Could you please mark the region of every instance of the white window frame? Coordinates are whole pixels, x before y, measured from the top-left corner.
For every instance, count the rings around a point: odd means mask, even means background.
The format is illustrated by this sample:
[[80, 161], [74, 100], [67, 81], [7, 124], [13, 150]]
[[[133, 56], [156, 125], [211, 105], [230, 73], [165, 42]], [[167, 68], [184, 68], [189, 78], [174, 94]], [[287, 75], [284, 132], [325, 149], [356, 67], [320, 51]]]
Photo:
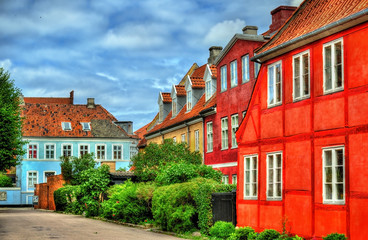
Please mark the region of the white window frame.
[[79, 144], [78, 147], [78, 156], [79, 158], [82, 157], [81, 152], [81, 147], [83, 146], [87, 146], [88, 150], [87, 148], [87, 154], [91, 153], [90, 152], [90, 145], [88, 144]]
[[[56, 158], [56, 145], [51, 143], [45, 143], [44, 146], [44, 159], [49, 160], [55, 160]], [[47, 153], [48, 151], [52, 151], [53, 155], [53, 157], [49, 158], [47, 157]], [[52, 146], [54, 148], [52, 149], [48, 149], [48, 146]]]
[[[106, 144], [96, 144], [95, 146], [95, 150], [96, 160], [106, 160], [106, 155], [107, 151]], [[97, 148], [102, 147], [103, 147], [103, 150], [101, 149], [100, 150]], [[103, 154], [103, 155], [99, 152], [102, 151], [103, 151]], [[102, 159], [101, 157], [102, 155]]]
[[[244, 185], [243, 187], [244, 191], [243, 195], [244, 199], [251, 199], [255, 200], [258, 199], [258, 157], [257, 153], [252, 155], [244, 155]], [[249, 158], [249, 168], [247, 165], [247, 161]], [[247, 192], [247, 184], [249, 187], [249, 192]], [[256, 162], [255, 164], [253, 163]]]
[[46, 173], [51, 173], [51, 172], [55, 174], [53, 175], [56, 175], [56, 171], [52, 170], [45, 170], [47, 171], [43, 171], [43, 183], [47, 183], [47, 180]]
[[185, 143], [186, 141], [186, 134], [184, 133], [185, 134], [181, 134], [181, 142]]
[[188, 89], [187, 94], [187, 111], [190, 111], [191, 110], [193, 106], [192, 105], [192, 89], [190, 89], [192, 88]]
[[85, 131], [90, 131], [91, 129], [90, 122], [80, 122], [80, 123], [82, 126], [82, 130]]
[[245, 54], [247, 55], [242, 56], [242, 83], [245, 83], [250, 81], [250, 69], [249, 58], [249, 54]]
[[[278, 61], [268, 66], [268, 70], [267, 79], [268, 77], [267, 86], [267, 99], [268, 107], [272, 107], [277, 106], [282, 104], [282, 99], [283, 95], [282, 90], [282, 84], [283, 80], [282, 75], [282, 61]], [[279, 77], [280, 75], [279, 83], [277, 80], [277, 75], [276, 70], [279, 65], [280, 70]], [[271, 92], [273, 97], [272, 102], [270, 100]], [[277, 94], [277, 90], [279, 87], [279, 95]], [[271, 69], [273, 69], [273, 73], [271, 73]], [[276, 99], [280, 98], [279, 99], [279, 100]], [[272, 85], [272, 90], [271, 88]]]
[[72, 129], [71, 122], [62, 122], [62, 129], [65, 131], [71, 131]]
[[[343, 38], [339, 38], [339, 39], [334, 40], [327, 43], [323, 44], [323, 84], [324, 94], [332, 93], [335, 92], [340, 91], [344, 89], [344, 49]], [[337, 86], [336, 71], [337, 66], [336, 63], [336, 51], [335, 46], [337, 43], [341, 43], [341, 86]], [[327, 85], [326, 80], [327, 80], [326, 73], [326, 48], [331, 46], [331, 89], [327, 89]]]
[[[38, 184], [38, 171], [27, 171], [27, 180], [26, 178], [27, 189], [34, 189], [34, 184]], [[29, 182], [30, 178], [30, 173], [36, 173], [36, 180], [35, 182], [33, 181], [32, 180], [33, 186], [30, 186], [30, 180]], [[32, 177], [33, 179], [33, 176]]]
[[220, 68], [221, 76], [221, 92], [226, 91], [227, 89], [227, 66], [225, 65]]
[[229, 175], [223, 175], [222, 178], [222, 183], [227, 185], [228, 183], [229, 185]]
[[70, 156], [73, 156], [73, 144], [71, 144], [65, 143], [67, 144], [62, 144], [61, 147], [61, 156], [64, 156], [64, 147], [70, 146], [71, 147], [70, 150]]
[[232, 177], [232, 184], [237, 184], [237, 174], [233, 174]]
[[[123, 160], [123, 145], [119, 144], [113, 144], [112, 147], [112, 160]], [[120, 150], [120, 152], [121, 158], [115, 158], [115, 152], [117, 152], [117, 155]], [[115, 150], [115, 147], [119, 147], [122, 149], [118, 150]]]
[[233, 60], [235, 61], [230, 62], [230, 79], [231, 87], [236, 87], [238, 84], [237, 66], [237, 60]]
[[232, 148], [236, 148], [238, 147], [236, 137], [236, 132], [239, 126], [239, 121], [238, 114], [235, 114], [231, 116], [231, 131], [232, 129], [231, 133], [232, 137], [231, 135], [232, 141]]
[[195, 151], [199, 151], [199, 130], [195, 130], [194, 132], [195, 138]]
[[[346, 173], [345, 168], [345, 150], [344, 146], [332, 146], [334, 147], [330, 147], [322, 148], [323, 176], [323, 203], [325, 204], [329, 204], [344, 205], [345, 203], [346, 191], [345, 187], [346, 187], [345, 177]], [[336, 168], [338, 167], [342, 167], [343, 173], [343, 182], [337, 182], [337, 173]], [[342, 183], [343, 187], [343, 197], [344, 198], [340, 199], [337, 197], [337, 185], [341, 185]], [[342, 150], [342, 165], [337, 164], [337, 157], [336, 159], [337, 154], [335, 153], [339, 150]], [[326, 160], [326, 152], [329, 152], [327, 151], [331, 151], [331, 165], [327, 167]], [[327, 183], [326, 170], [326, 169], [330, 167], [331, 169], [331, 182]], [[327, 194], [326, 185], [328, 184], [332, 185], [331, 188], [331, 198], [327, 199]]]
[[[267, 188], [266, 190], [267, 200], [271, 200], [280, 201], [282, 200], [283, 188], [283, 178], [283, 157], [282, 152], [274, 152], [272, 153], [268, 153], [267, 156]], [[277, 156], [280, 155], [281, 157], [281, 165], [279, 168], [277, 165]], [[280, 184], [280, 195], [277, 195], [277, 184]], [[280, 180], [277, 180], [277, 173], [276, 175], [277, 170], [280, 170]], [[270, 163], [269, 159], [272, 155], [273, 160], [272, 167], [270, 167]], [[272, 170], [272, 182], [270, 182], [270, 170]], [[272, 185], [272, 194], [269, 194], [270, 186], [271, 183]]]
[[209, 76], [209, 78], [207, 78], [205, 83], [206, 97], [206, 101], [208, 101], [212, 96], [212, 80]]
[[228, 117], [225, 117], [221, 118], [221, 150], [225, 150], [228, 149]]
[[[39, 159], [39, 144], [37, 143], [29, 143], [27, 147], [27, 159], [33, 160], [35, 159]], [[36, 146], [36, 150], [33, 149], [32, 151], [36, 151], [36, 158], [30, 157], [30, 153], [29, 152], [30, 150], [30, 146]], [[33, 154], [32, 155], [33, 157]]]
[[211, 121], [212, 122], [207, 122], [207, 152], [212, 152], [213, 150], [213, 122]]
[[[307, 50], [305, 51], [300, 53], [293, 56], [293, 97], [294, 101], [297, 101], [311, 97], [310, 96], [310, 52], [311, 51]], [[307, 56], [307, 63], [308, 65], [307, 72], [303, 72], [305, 68], [303, 56]], [[299, 60], [299, 71], [297, 71], [296, 60]], [[305, 86], [305, 75], [307, 75], [307, 86]], [[296, 84], [297, 82], [299, 85], [299, 89], [297, 89]], [[308, 92], [306, 94], [306, 87], [308, 88]], [[298, 92], [299, 96], [296, 96]], [[298, 75], [295, 74], [298, 73]]]

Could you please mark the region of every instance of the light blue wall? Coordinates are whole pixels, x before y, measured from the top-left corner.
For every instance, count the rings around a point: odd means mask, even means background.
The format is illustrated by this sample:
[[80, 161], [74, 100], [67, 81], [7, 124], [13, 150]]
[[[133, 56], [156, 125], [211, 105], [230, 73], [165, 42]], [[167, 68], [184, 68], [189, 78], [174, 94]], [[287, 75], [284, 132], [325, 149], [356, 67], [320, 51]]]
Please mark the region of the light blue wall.
[[0, 201], [0, 206], [3, 205], [20, 205], [22, 201], [21, 200], [21, 189], [19, 188], [0, 188], [0, 192], [6, 192], [7, 196], [6, 201]]

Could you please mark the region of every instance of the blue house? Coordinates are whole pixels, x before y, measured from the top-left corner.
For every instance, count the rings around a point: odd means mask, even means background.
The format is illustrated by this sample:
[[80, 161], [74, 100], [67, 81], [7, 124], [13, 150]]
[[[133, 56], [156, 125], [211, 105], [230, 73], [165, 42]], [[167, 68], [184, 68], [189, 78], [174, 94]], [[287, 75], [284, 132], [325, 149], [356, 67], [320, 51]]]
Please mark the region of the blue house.
[[23, 158], [22, 163], [16, 168], [17, 180], [17, 187], [20, 188], [20, 193], [8, 191], [8, 200], [0, 202], [0, 204], [20, 204], [22, 205], [33, 204], [34, 184], [43, 183], [47, 182], [47, 177], [53, 175], [61, 174], [60, 159], [63, 156], [72, 156], [79, 157], [87, 153], [93, 153], [95, 160], [98, 164], [106, 164], [110, 166], [110, 171], [115, 172], [116, 170], [129, 167], [131, 156], [137, 152], [136, 146], [138, 141], [137, 137], [133, 135], [132, 126], [132, 122], [120, 122], [110, 113], [100, 105], [96, 105], [93, 98], [87, 99], [87, 104], [73, 104], [74, 92], [72, 91], [69, 98], [37, 98], [25, 97], [23, 106], [23, 139], [28, 143], [24, 146], [27, 153]]

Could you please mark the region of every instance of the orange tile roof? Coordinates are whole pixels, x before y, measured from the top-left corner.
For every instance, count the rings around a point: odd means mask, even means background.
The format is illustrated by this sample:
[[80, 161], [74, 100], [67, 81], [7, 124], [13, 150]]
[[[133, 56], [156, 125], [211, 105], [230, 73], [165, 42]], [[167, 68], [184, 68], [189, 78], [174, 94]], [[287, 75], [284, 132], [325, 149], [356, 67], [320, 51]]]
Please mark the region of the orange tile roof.
[[327, 26], [340, 20], [348, 17], [368, 8], [368, 0], [305, 0], [294, 13], [290, 18], [271, 39], [257, 50], [257, 54], [263, 53], [282, 44]]
[[[95, 105], [95, 108], [87, 108], [87, 105], [78, 105], [67, 103], [63, 101], [55, 101], [55, 98], [49, 99], [45, 98], [24, 98], [24, 105], [22, 105], [22, 117], [24, 117], [22, 131], [24, 137], [95, 137], [102, 134], [94, 131], [94, 126], [98, 127], [97, 124], [108, 124], [110, 128], [108, 129], [113, 131], [114, 136], [118, 136], [131, 137], [120, 127], [112, 123], [118, 121], [113, 115], [100, 105]], [[86, 131], [82, 130], [81, 122], [91, 122], [91, 131]], [[65, 131], [62, 128], [62, 122], [70, 122], [73, 130]], [[39, 99], [39, 102], [35, 101]]]
[[211, 64], [210, 69], [212, 73], [212, 77], [214, 78], [217, 78], [217, 69], [216, 65], [212, 65]]
[[161, 93], [163, 100], [164, 103], [171, 103], [172, 101], [171, 94], [169, 93]]
[[190, 77], [192, 84], [192, 88], [203, 88], [205, 87], [205, 83], [203, 79], [204, 74], [206, 69], [207, 64], [205, 64], [195, 70]]
[[183, 85], [175, 85], [176, 93], [177, 96], [186, 96], [185, 86]]

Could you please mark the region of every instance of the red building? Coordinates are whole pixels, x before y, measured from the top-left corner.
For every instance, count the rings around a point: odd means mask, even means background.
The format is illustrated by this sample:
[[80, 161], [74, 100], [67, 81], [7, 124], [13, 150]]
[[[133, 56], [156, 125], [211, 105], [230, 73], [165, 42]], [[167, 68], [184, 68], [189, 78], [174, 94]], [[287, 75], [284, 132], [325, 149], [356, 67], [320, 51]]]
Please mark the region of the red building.
[[368, 188], [365, 182], [368, 178], [367, 158], [368, 142], [368, 40], [368, 0], [305, 0], [292, 16], [271, 39], [256, 51], [257, 55], [252, 60], [262, 63], [246, 115], [237, 133], [238, 147], [238, 162], [237, 221], [239, 226], [250, 226], [259, 231], [270, 228], [282, 231], [283, 222], [288, 231], [306, 238], [318, 238], [334, 232], [344, 233], [351, 239], [366, 239], [368, 235]]
[[[236, 183], [237, 179], [237, 165], [238, 147], [235, 134], [241, 121], [246, 112], [260, 65], [249, 60], [254, 56], [255, 49], [261, 46], [270, 37], [267, 35], [257, 35], [257, 27], [253, 26], [246, 26], [243, 30], [243, 34], [236, 34], [218, 56], [215, 61], [217, 68], [217, 82], [216, 86], [217, 102], [217, 106], [209, 111], [202, 113], [204, 117], [205, 135], [205, 140], [204, 163], [222, 171], [224, 175], [223, 180], [224, 183]], [[272, 23], [269, 30], [266, 34], [274, 33], [296, 9], [295, 7], [281, 6], [271, 12], [272, 16]]]

